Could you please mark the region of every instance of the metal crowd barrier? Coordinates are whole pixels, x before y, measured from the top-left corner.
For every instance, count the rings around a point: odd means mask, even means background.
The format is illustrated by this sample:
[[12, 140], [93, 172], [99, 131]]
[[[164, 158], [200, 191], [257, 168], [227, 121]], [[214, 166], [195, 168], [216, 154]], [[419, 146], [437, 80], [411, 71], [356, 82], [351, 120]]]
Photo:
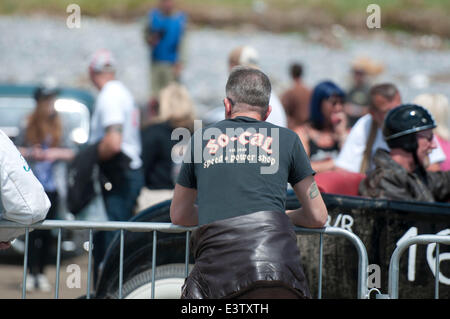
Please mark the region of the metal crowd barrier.
[[[26, 299], [26, 287], [29, 240], [29, 235], [30, 229], [43, 229], [47, 230], [54, 229], [58, 230], [57, 246], [56, 275], [55, 291], [54, 298], [58, 300], [59, 296], [60, 262], [61, 262], [61, 237], [62, 229], [83, 230], [89, 230], [88, 269], [86, 298], [90, 300], [91, 292], [92, 253], [93, 231], [96, 230], [113, 231], [120, 230], [119, 288], [119, 299], [122, 299], [123, 277], [124, 237], [124, 231], [139, 232], [153, 232], [152, 263], [152, 283], [155, 282], [156, 259], [157, 247], [157, 232], [174, 233], [186, 233], [185, 256], [185, 277], [187, 277], [189, 272], [189, 241], [190, 233], [196, 227], [185, 227], [174, 225], [170, 223], [138, 222], [115, 222], [111, 221], [107, 222], [71, 221], [47, 220], [27, 227], [23, 225], [7, 221], [0, 221], [0, 228], [25, 228], [25, 245], [22, 290], [22, 299]], [[322, 299], [322, 279], [323, 257], [323, 236], [326, 235], [344, 237], [351, 241], [357, 250], [358, 254], [358, 271], [357, 294], [357, 299], [364, 299], [368, 298], [368, 291], [367, 287], [368, 276], [367, 272], [368, 266], [368, 258], [366, 248], [360, 239], [354, 234], [341, 228], [333, 227], [328, 227], [317, 229], [312, 229], [295, 227], [296, 234], [319, 234], [320, 238], [319, 249], [319, 268], [318, 291], [318, 299]], [[151, 299], [155, 297], [155, 284], [151, 285]]]
[[435, 299], [439, 299], [439, 284], [440, 262], [439, 250], [440, 244], [450, 245], [450, 236], [434, 235], [419, 235], [407, 239], [399, 244], [394, 251], [390, 261], [389, 270], [388, 293], [388, 298], [393, 299], [398, 299], [399, 271], [399, 265], [400, 259], [404, 251], [412, 245], [417, 244], [425, 244], [436, 243], [435, 275]]
[[360, 238], [351, 232], [341, 228], [335, 227], [327, 227], [318, 229], [314, 229], [295, 227], [296, 234], [319, 234], [319, 268], [318, 291], [318, 299], [322, 299], [322, 281], [323, 259], [323, 235], [325, 234], [334, 236], [345, 237], [354, 245], [358, 253], [358, 270], [357, 293], [357, 299], [368, 299], [368, 257], [366, 249]]

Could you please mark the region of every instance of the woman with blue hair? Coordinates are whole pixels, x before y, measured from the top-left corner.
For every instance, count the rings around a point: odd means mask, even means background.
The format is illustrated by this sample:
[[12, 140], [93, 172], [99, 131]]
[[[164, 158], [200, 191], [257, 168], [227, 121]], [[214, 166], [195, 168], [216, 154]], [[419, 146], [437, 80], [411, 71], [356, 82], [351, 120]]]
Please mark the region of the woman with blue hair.
[[310, 118], [309, 122], [298, 129], [297, 132], [311, 161], [312, 167], [317, 173], [334, 169], [334, 160], [337, 156], [348, 134], [347, 127], [347, 117], [344, 111], [344, 104], [345, 94], [343, 90], [334, 83], [330, 81], [323, 81], [316, 86], [312, 93], [310, 104]]

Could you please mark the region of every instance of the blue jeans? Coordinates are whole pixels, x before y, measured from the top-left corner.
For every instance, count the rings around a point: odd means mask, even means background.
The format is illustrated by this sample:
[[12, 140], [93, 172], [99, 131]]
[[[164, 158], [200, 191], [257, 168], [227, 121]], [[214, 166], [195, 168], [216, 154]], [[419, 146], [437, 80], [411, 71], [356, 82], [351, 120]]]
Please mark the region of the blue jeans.
[[[113, 186], [113, 188], [109, 191], [103, 190], [103, 197], [107, 214], [110, 221], [127, 221], [132, 217], [133, 209], [136, 203], [136, 200], [139, 195], [140, 191], [144, 184], [144, 177], [141, 169], [134, 170], [130, 170], [126, 171], [121, 183]], [[94, 248], [93, 252], [94, 260], [94, 281], [97, 282], [98, 268], [104, 257], [106, 252], [114, 237], [117, 231], [99, 231], [94, 236]]]

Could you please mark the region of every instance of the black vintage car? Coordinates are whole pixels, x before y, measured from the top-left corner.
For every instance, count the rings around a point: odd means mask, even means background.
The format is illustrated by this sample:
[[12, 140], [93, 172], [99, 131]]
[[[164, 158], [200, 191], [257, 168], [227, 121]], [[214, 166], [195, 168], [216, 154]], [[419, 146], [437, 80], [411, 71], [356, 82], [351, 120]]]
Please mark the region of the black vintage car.
[[[329, 212], [328, 225], [346, 229], [358, 236], [367, 248], [370, 277], [378, 277], [368, 283], [369, 288], [376, 288], [383, 294], [388, 294], [388, 271], [391, 256], [399, 241], [412, 236], [424, 234], [450, 235], [450, 204], [379, 200], [344, 195], [349, 188], [354, 189], [348, 193], [354, 193], [360, 179], [347, 178], [335, 181], [331, 191], [342, 194], [322, 193]], [[355, 247], [346, 239], [324, 235], [323, 261], [322, 298], [357, 298], [358, 257]], [[152, 233], [137, 233], [125, 232], [123, 298], [149, 298], [152, 284]], [[185, 274], [185, 234], [172, 234], [159, 232], [157, 237], [156, 278], [156, 298], [179, 297]], [[411, 246], [400, 261], [399, 298], [433, 298], [435, 278], [434, 272], [435, 258], [435, 244]], [[117, 236], [116, 241], [111, 244], [104, 261], [104, 266], [96, 286], [96, 298], [118, 298], [119, 244]], [[298, 243], [302, 256], [302, 261], [310, 286], [312, 296], [317, 296], [319, 236], [300, 235]], [[440, 275], [439, 298], [450, 298], [450, 246], [440, 245]], [[134, 217], [132, 221], [155, 222], [170, 222], [169, 213], [170, 201], [165, 201], [149, 208]], [[288, 191], [286, 209], [294, 209], [300, 206], [293, 191]], [[190, 255], [190, 264], [194, 260]]]

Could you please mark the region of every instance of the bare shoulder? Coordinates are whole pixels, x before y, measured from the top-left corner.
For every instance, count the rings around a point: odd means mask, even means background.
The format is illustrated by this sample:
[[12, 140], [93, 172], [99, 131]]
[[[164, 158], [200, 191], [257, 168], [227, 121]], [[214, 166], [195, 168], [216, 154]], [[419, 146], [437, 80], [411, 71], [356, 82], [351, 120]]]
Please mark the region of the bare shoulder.
[[299, 137], [302, 144], [305, 148], [305, 150], [309, 151], [308, 147], [310, 138], [309, 132], [310, 134], [310, 129], [311, 129], [309, 125], [305, 124], [305, 125], [298, 126], [294, 131], [298, 137]]

